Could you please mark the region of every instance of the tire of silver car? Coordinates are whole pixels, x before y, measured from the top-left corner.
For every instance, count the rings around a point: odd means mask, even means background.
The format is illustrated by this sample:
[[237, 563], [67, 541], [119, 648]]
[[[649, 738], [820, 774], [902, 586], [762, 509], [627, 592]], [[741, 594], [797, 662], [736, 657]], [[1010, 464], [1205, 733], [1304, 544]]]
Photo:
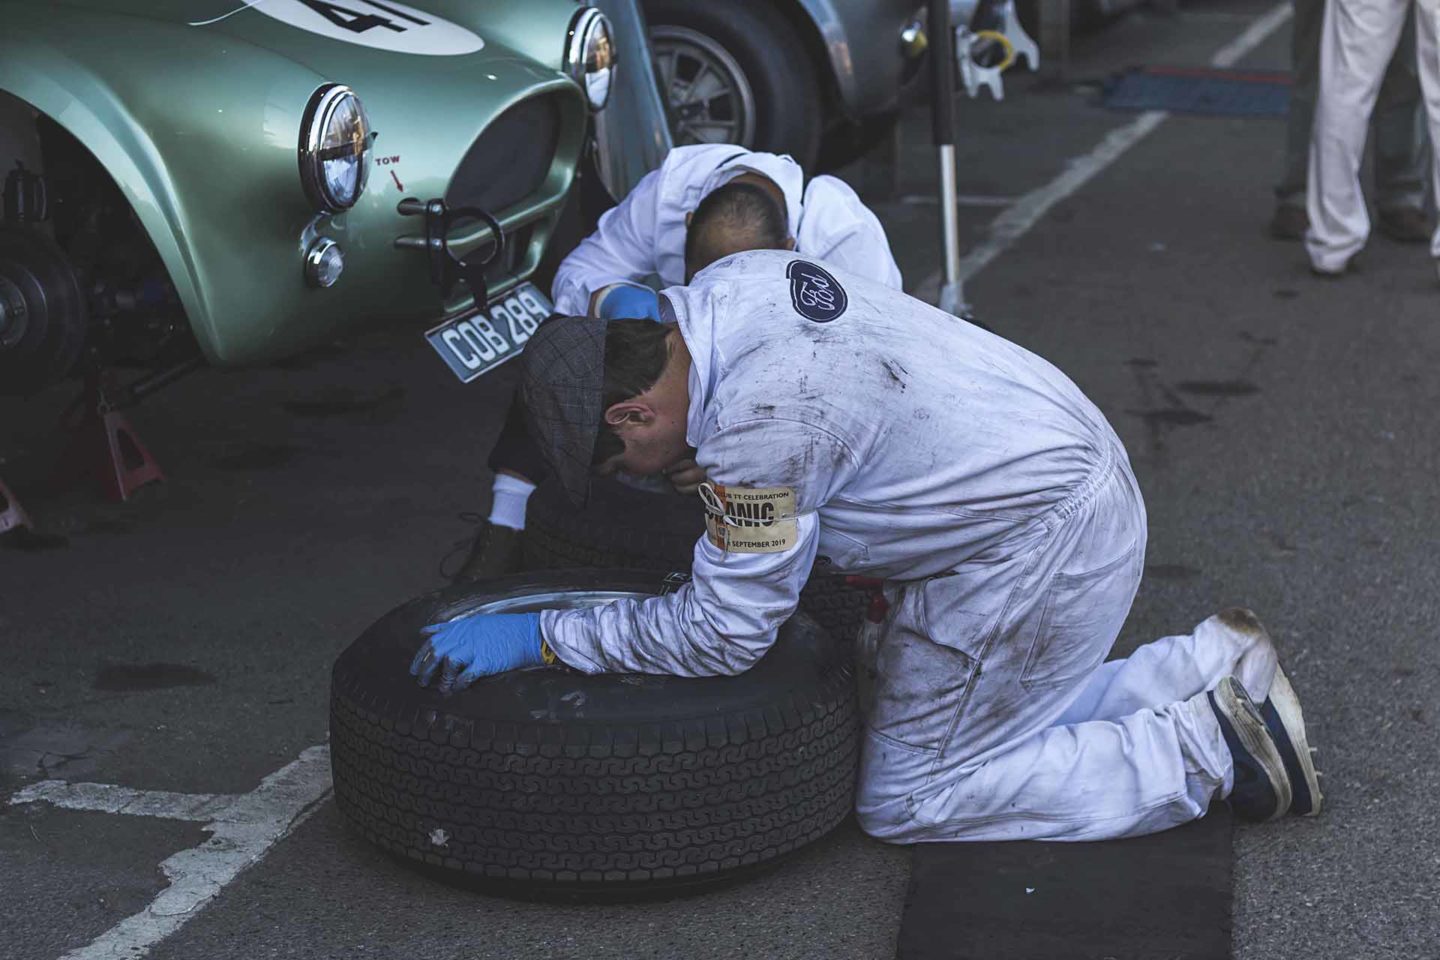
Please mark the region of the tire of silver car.
[[645, 0], [645, 10], [661, 91], [666, 100], [675, 144], [734, 143], [747, 148], [790, 155], [808, 169], [815, 163], [826, 118], [816, 66], [791, 24], [770, 6], [741, 0], [706, 0], [702, 4], [680, 0]]

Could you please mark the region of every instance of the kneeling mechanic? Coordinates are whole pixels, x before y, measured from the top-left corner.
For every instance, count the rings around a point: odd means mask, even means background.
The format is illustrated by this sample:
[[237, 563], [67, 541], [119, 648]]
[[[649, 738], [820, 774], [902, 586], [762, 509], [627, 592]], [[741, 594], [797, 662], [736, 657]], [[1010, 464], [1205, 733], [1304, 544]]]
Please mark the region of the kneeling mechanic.
[[856, 812], [866, 832], [892, 842], [1017, 839], [1094, 840], [1154, 832], [1193, 820], [1221, 796], [1249, 820], [1318, 812], [1321, 800], [1300, 708], [1265, 629], [1248, 610], [1224, 610], [1184, 634], [1143, 645], [1127, 659], [1105, 661], [1141, 581], [1146, 541], [1146, 516], [1126, 452], [1102, 413], [1056, 367], [1000, 338], [875, 282], [784, 252], [752, 252], [729, 257], [661, 296], [662, 323], [566, 317], [543, 323], [523, 356], [522, 389], [532, 433], [572, 499], [583, 503], [592, 473], [659, 471], [692, 448], [709, 479], [699, 488], [708, 531], [694, 547], [692, 582], [671, 595], [586, 609], [514, 615], [478, 615], [435, 626], [410, 667], [421, 682], [461, 688], [479, 676], [559, 660], [583, 672], [638, 672], [698, 676], [740, 673], [762, 657], [789, 615], [818, 553], [844, 571], [884, 578], [889, 608], [872, 660], [876, 678], [868, 703]]

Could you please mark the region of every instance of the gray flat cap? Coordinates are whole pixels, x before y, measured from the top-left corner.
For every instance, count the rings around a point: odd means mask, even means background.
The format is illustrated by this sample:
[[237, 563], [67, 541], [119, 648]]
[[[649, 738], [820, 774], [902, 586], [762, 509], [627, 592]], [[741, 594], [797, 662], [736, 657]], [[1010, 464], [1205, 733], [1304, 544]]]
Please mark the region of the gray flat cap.
[[606, 321], [598, 318], [556, 316], [542, 323], [527, 343], [521, 358], [521, 398], [524, 405], [530, 434], [569, 497], [578, 507], [588, 500], [593, 454], [602, 411]]

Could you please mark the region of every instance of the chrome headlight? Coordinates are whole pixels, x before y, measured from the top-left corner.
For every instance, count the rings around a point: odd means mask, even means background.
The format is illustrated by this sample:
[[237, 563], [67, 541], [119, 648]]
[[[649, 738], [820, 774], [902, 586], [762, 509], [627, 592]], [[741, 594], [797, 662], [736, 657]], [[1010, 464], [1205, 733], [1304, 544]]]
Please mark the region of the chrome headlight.
[[347, 86], [327, 83], [316, 91], [306, 108], [300, 134], [299, 161], [301, 180], [308, 199], [317, 210], [327, 213], [338, 213], [350, 208], [358, 201], [365, 187], [369, 172], [369, 148], [373, 138], [361, 101]]
[[609, 21], [598, 9], [586, 8], [580, 11], [571, 22], [567, 37], [564, 60], [564, 70], [585, 92], [591, 107], [597, 110], [603, 108], [608, 100], [617, 57]]

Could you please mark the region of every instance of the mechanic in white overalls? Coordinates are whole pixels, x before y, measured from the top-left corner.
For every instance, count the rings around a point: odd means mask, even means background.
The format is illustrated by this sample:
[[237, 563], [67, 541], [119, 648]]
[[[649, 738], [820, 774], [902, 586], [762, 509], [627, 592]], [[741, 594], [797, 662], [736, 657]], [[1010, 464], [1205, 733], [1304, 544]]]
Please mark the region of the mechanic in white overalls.
[[[1305, 239], [1313, 273], [1325, 276], [1343, 276], [1368, 240], [1371, 222], [1359, 178], [1370, 117], [1375, 107], [1384, 74], [1396, 51], [1413, 5], [1415, 20], [1416, 61], [1432, 146], [1430, 171], [1433, 195], [1440, 195], [1440, 0], [1329, 0], [1325, 7], [1321, 39], [1319, 91], [1313, 125], [1307, 193], [1307, 206], [1310, 226]], [[1440, 271], [1440, 225], [1431, 235], [1431, 254], [1435, 267]]]
[[[640, 283], [655, 275], [663, 287], [685, 284], [694, 272], [730, 253], [756, 249], [794, 249], [900, 290], [902, 280], [880, 222], [845, 182], [831, 176], [816, 176], [806, 184], [802, 168], [788, 156], [749, 151], [731, 144], [677, 147], [616, 206], [601, 216], [597, 230], [565, 258], [556, 274], [552, 294], [559, 314], [659, 319], [655, 292]], [[463, 580], [512, 570], [529, 497], [548, 470], [526, 434], [521, 410], [513, 410], [488, 461], [495, 474], [490, 513], [458, 575]], [[680, 463], [671, 474], [678, 487], [689, 489], [695, 473]]]
[[434, 627], [410, 668], [422, 682], [457, 688], [482, 675], [559, 660], [580, 671], [713, 675], [741, 673], [763, 655], [790, 614], [818, 553], [842, 570], [884, 578], [890, 607], [873, 657], [877, 678], [867, 712], [857, 806], [863, 829], [894, 842], [1015, 839], [1090, 840], [1153, 832], [1198, 818], [1218, 796], [1251, 820], [1318, 811], [1321, 801], [1296, 699], [1264, 630], [1249, 611], [1229, 610], [1203, 621], [1192, 633], [1143, 645], [1128, 659], [1104, 663], [1141, 579], [1146, 539], [1146, 515], [1125, 451], [1101, 412], [1058, 369], [1023, 349], [885, 286], [792, 254], [766, 251], [732, 256], [661, 296], [670, 325], [560, 317], [542, 325], [524, 356], [523, 391], [534, 435], [569, 492], [583, 500], [591, 469], [654, 472], [693, 446], [708, 478], [701, 488], [708, 529], [693, 551], [693, 581], [672, 595], [587, 609], [470, 617]]

